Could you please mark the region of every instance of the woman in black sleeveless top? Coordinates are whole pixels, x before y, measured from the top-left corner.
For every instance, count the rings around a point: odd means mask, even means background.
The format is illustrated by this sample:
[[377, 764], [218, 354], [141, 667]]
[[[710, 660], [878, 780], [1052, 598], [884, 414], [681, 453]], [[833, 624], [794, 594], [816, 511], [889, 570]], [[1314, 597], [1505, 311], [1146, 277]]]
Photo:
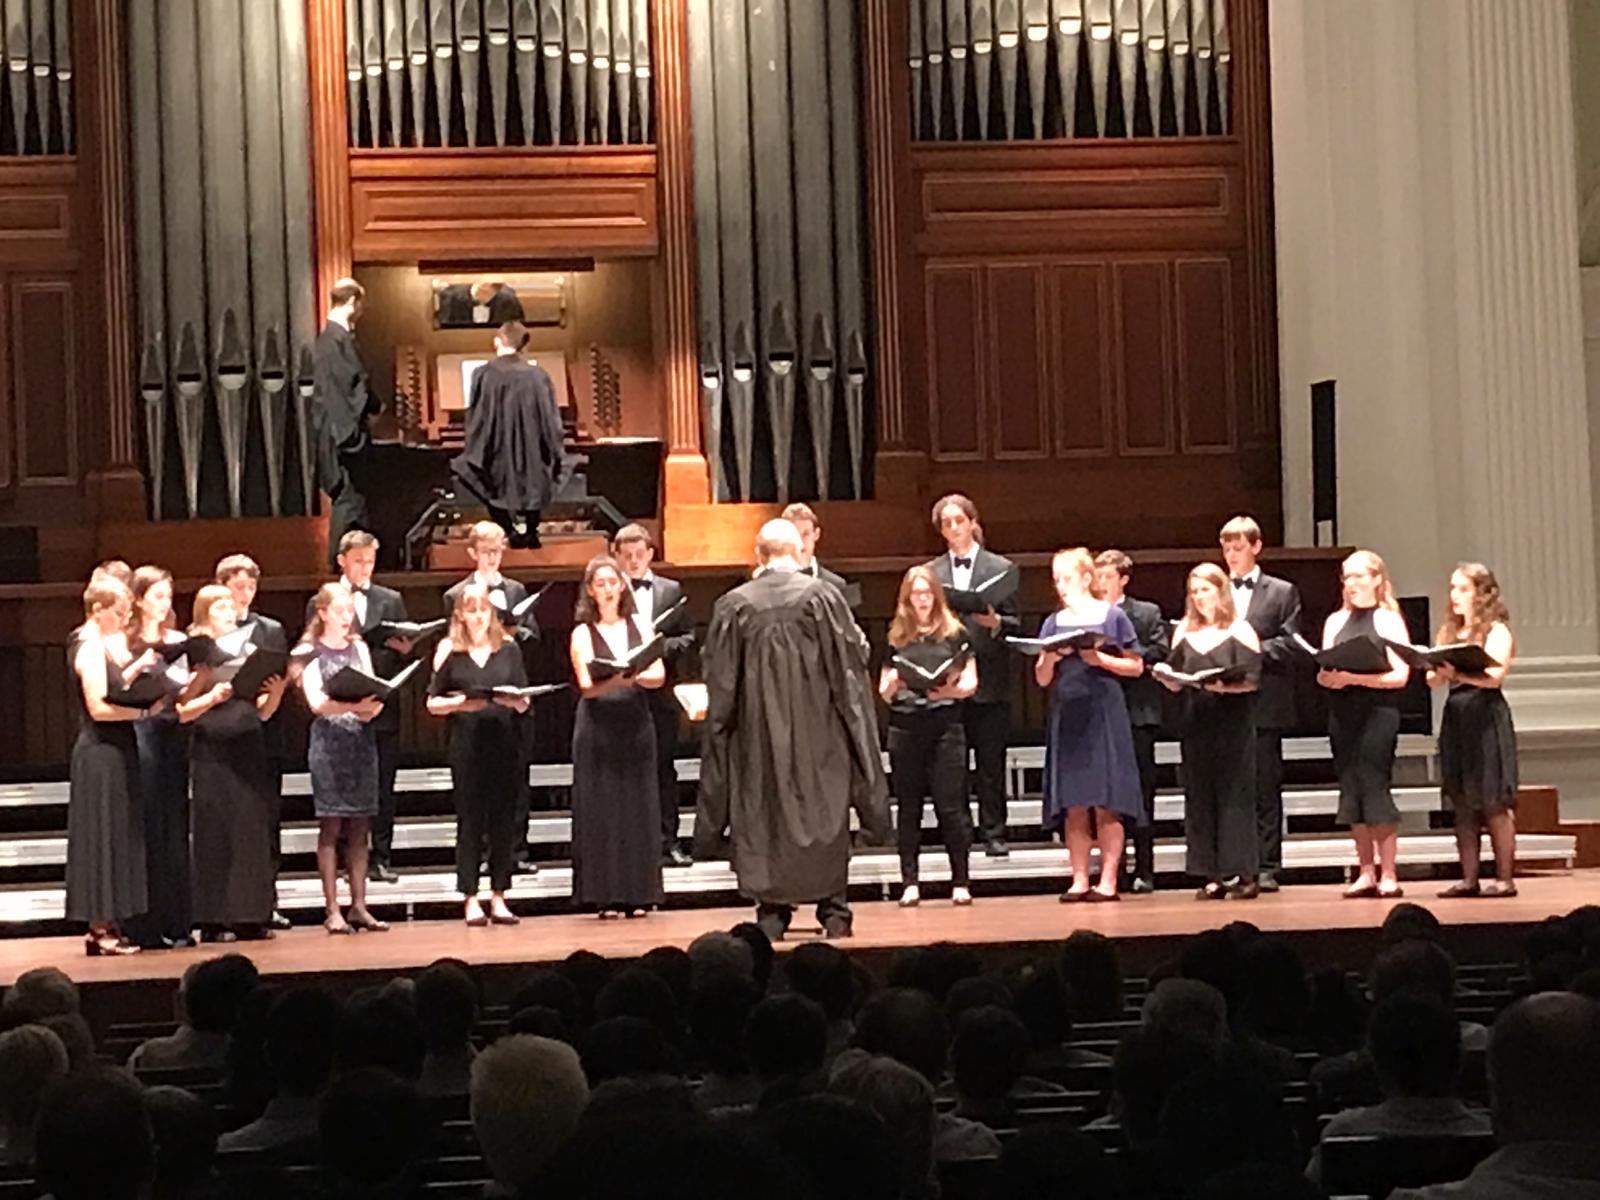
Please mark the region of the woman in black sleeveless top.
[[597, 658], [615, 660], [645, 643], [650, 635], [635, 616], [632, 593], [618, 564], [608, 556], [597, 556], [586, 567], [569, 650], [580, 697], [574, 728], [572, 806], [573, 889], [574, 902], [602, 916], [643, 916], [663, 900], [654, 723], [643, 688], [659, 688], [665, 681], [665, 665], [660, 659], [635, 675], [618, 673], [596, 681], [589, 667]]
[[[879, 694], [890, 706], [889, 748], [892, 785], [897, 807], [898, 840], [903, 889], [899, 904], [909, 908], [920, 903], [919, 870], [921, 819], [925, 797], [931, 797], [951, 869], [953, 903], [971, 904], [969, 860], [972, 832], [967, 802], [967, 750], [962, 718], [963, 701], [977, 689], [977, 664], [961, 620], [948, 607], [941, 584], [926, 565], [908, 569], [900, 586], [896, 612], [887, 637], [893, 653], [907, 660], [903, 668], [887, 662], [880, 677]], [[939, 675], [932, 681], [915, 668]]]
[[[1399, 813], [1392, 794], [1392, 775], [1400, 723], [1399, 694], [1409, 680], [1409, 667], [1391, 650], [1387, 651], [1388, 671], [1374, 674], [1357, 674], [1340, 670], [1319, 670], [1316, 681], [1328, 691], [1330, 742], [1340, 786], [1339, 821], [1351, 825], [1360, 864], [1360, 876], [1343, 894], [1348, 898], [1402, 896], [1396, 873]], [[1321, 645], [1326, 649], [1359, 638], [1401, 642], [1410, 640], [1382, 558], [1362, 549], [1342, 563], [1343, 606], [1327, 618]]]
[[[1198, 899], [1255, 899], [1259, 894], [1259, 845], [1254, 808], [1255, 694], [1259, 684], [1261, 658], [1259, 638], [1247, 621], [1237, 617], [1227, 575], [1212, 563], [1197, 565], [1188, 575], [1185, 619], [1179, 624], [1165, 669], [1158, 667], [1153, 673], [1167, 688], [1183, 695], [1182, 763], [1187, 871], [1202, 881]], [[1227, 678], [1212, 679], [1199, 686], [1185, 686], [1173, 673], [1190, 676], [1215, 668], [1228, 672]]]
[[[456, 866], [457, 886], [464, 899], [464, 917], [469, 926], [518, 924], [504, 897], [511, 884], [515, 852], [525, 831], [517, 829], [518, 799], [527, 787], [518, 715], [527, 711], [530, 702], [526, 696], [493, 695], [497, 686], [523, 687], [527, 682], [521, 651], [503, 627], [484, 584], [471, 583], [456, 596], [448, 635], [437, 648], [427, 704], [430, 714], [448, 717], [452, 786], [457, 817]], [[490, 873], [491, 901], [487, 916], [477, 897], [485, 842]]]
[[[1518, 784], [1517, 750], [1511, 712], [1501, 689], [1516, 653], [1515, 642], [1496, 576], [1482, 563], [1461, 563], [1451, 576], [1449, 594], [1450, 614], [1436, 636], [1439, 644], [1480, 644], [1493, 663], [1481, 674], [1463, 674], [1446, 665], [1428, 672], [1429, 686], [1449, 686], [1439, 736], [1439, 754], [1444, 796], [1452, 806], [1463, 879], [1440, 892], [1446, 898], [1470, 896], [1514, 897], [1515, 808]], [[1487, 827], [1495, 861], [1495, 880], [1479, 885], [1481, 836]]]

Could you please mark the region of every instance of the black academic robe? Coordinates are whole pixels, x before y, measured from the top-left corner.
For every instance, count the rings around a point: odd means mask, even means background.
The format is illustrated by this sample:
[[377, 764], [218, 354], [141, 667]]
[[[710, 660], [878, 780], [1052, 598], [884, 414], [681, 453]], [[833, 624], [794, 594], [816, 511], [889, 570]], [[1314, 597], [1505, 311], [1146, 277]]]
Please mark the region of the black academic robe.
[[320, 332], [313, 343], [313, 413], [322, 486], [326, 490], [340, 478], [337, 456], [358, 454], [367, 447], [369, 419], [381, 411], [381, 401], [371, 392], [367, 371], [360, 355], [353, 332], [337, 322], [329, 321]]
[[888, 836], [887, 793], [867, 665], [867, 647], [840, 593], [832, 586], [798, 573], [767, 571], [718, 599], [701, 655], [709, 696], [696, 840], [698, 857], [716, 857], [724, 834], [731, 840], [731, 858], [742, 894], [760, 903], [795, 905], [838, 895], [847, 888], [850, 845], [849, 814], [854, 808], [866, 833], [880, 841]]
[[1254, 711], [1257, 728], [1271, 730], [1291, 729], [1296, 723], [1293, 672], [1304, 669], [1304, 658], [1293, 642], [1293, 634], [1300, 632], [1301, 600], [1297, 589], [1292, 582], [1263, 573], [1257, 578], [1246, 619], [1257, 634], [1262, 647], [1262, 673]]
[[[992, 631], [977, 621], [975, 614], [959, 614], [974, 652], [978, 667], [978, 688], [968, 703], [1009, 703], [1014, 654], [1004, 639], [1020, 635], [1021, 625], [1016, 592], [993, 606], [1001, 625]], [[973, 551], [973, 565], [970, 582], [975, 587], [1012, 567], [1010, 561], [977, 545]], [[946, 589], [953, 584], [950, 554], [946, 552], [926, 565]]]
[[516, 514], [540, 512], [552, 498], [564, 461], [563, 428], [550, 377], [543, 369], [514, 355], [500, 355], [484, 365], [475, 376], [466, 421], [464, 449], [451, 463], [456, 478], [487, 505]]

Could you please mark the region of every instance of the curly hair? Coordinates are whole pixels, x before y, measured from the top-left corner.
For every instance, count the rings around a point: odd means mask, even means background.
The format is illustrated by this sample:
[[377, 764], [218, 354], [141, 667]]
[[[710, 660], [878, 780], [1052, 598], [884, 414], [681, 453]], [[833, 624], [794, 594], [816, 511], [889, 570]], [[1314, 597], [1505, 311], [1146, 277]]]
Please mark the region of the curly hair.
[[1496, 623], [1509, 623], [1509, 611], [1502, 597], [1500, 586], [1493, 572], [1485, 564], [1474, 562], [1460, 562], [1454, 572], [1463, 576], [1473, 585], [1474, 593], [1470, 617], [1465, 619], [1451, 609], [1439, 630], [1436, 640], [1443, 645], [1469, 641], [1481, 645]]

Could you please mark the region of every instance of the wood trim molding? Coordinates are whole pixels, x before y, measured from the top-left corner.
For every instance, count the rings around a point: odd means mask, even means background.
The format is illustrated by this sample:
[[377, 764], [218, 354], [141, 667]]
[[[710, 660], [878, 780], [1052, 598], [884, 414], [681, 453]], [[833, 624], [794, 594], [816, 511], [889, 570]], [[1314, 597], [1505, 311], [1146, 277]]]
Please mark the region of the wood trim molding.
[[307, 0], [307, 51], [310, 80], [311, 157], [316, 255], [316, 283], [318, 312], [338, 278], [350, 275], [353, 262], [344, 31], [344, 5], [342, 0]]
[[1241, 135], [1245, 145], [1244, 180], [1247, 274], [1252, 305], [1251, 338], [1248, 359], [1255, 373], [1251, 382], [1251, 427], [1240, 432], [1241, 443], [1279, 445], [1279, 385], [1272, 149], [1267, 0], [1243, 0], [1232, 8], [1235, 73], [1233, 110], [1242, 126]]
[[879, 405], [878, 449], [892, 452], [906, 449], [905, 392], [902, 370], [902, 321], [901, 244], [906, 182], [901, 171], [912, 138], [905, 100], [910, 88], [900, 76], [905, 64], [897, 60], [893, 47], [902, 43], [896, 26], [904, 19], [904, 0], [865, 0], [863, 16], [863, 60], [868, 172], [868, 199], [871, 221], [875, 340], [875, 388]]

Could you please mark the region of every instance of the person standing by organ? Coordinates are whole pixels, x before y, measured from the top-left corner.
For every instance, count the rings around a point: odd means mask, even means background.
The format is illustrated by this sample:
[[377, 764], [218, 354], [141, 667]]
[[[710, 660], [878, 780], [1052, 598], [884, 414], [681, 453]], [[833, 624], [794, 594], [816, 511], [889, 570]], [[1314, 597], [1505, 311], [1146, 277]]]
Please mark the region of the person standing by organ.
[[909, 569], [903, 577], [888, 640], [893, 654], [880, 675], [879, 694], [890, 707], [889, 747], [892, 790], [896, 801], [899, 851], [903, 888], [899, 904], [911, 908], [920, 902], [919, 870], [921, 821], [925, 798], [931, 798], [951, 869], [953, 904], [971, 905], [969, 858], [972, 834], [967, 798], [967, 752], [960, 706], [977, 690], [978, 670], [964, 627], [946, 603], [942, 588], [929, 568], [920, 566]]
[[1147, 669], [1137, 677], [1120, 679], [1128, 711], [1144, 809], [1143, 818], [1131, 830], [1134, 852], [1131, 891], [1144, 894], [1154, 890], [1154, 801], [1156, 790], [1155, 742], [1162, 723], [1162, 696], [1160, 687], [1150, 675], [1149, 668], [1166, 659], [1169, 651], [1169, 627], [1157, 604], [1128, 596], [1126, 590], [1133, 562], [1130, 556], [1118, 549], [1107, 549], [1095, 557], [1095, 594], [1127, 615], [1136, 635], [1134, 650]]
[[[1010, 726], [1009, 715], [1012, 657], [1004, 639], [1021, 631], [1014, 586], [996, 595], [992, 604], [960, 617], [974, 650], [978, 672], [978, 689], [962, 705], [965, 736], [975, 758], [980, 837], [989, 857], [1008, 857], [1006, 838], [1007, 808], [1005, 760]], [[952, 588], [972, 591], [1013, 569], [1011, 562], [979, 545], [978, 508], [967, 496], [957, 493], [943, 497], [933, 506], [932, 522], [946, 542], [947, 552], [928, 564], [947, 594]]]
[[[1444, 796], [1451, 803], [1463, 878], [1440, 893], [1445, 897], [1480, 896], [1501, 898], [1517, 895], [1514, 879], [1515, 809], [1518, 785], [1517, 749], [1511, 711], [1501, 689], [1517, 652], [1508, 612], [1493, 572], [1481, 563], [1460, 563], [1449, 580], [1449, 614], [1436, 636], [1441, 645], [1469, 644], [1481, 647], [1491, 662], [1479, 673], [1441, 665], [1428, 672], [1429, 685], [1449, 688], [1439, 734], [1439, 753]], [[1479, 881], [1482, 832], [1488, 829], [1495, 865], [1495, 880], [1483, 885]]]
[[596, 661], [618, 662], [650, 641], [651, 633], [637, 618], [634, 594], [617, 562], [608, 556], [597, 556], [586, 566], [569, 647], [572, 666], [580, 696], [572, 742], [573, 899], [602, 916], [643, 916], [663, 900], [655, 735], [646, 690], [660, 688], [666, 680], [665, 664], [658, 659], [639, 671], [616, 671], [601, 678]]
[[370, 419], [382, 410], [381, 400], [371, 392], [369, 377], [355, 340], [354, 329], [364, 307], [365, 289], [352, 278], [338, 279], [330, 293], [330, 306], [326, 323], [313, 344], [313, 413], [319, 485], [330, 498], [328, 541], [331, 559], [348, 531], [367, 528], [370, 522], [366, 494], [369, 484]]
[[190, 726], [194, 918], [207, 942], [270, 937], [274, 897], [272, 845], [277, 806], [271, 794], [262, 725], [276, 709], [281, 693], [265, 687], [255, 696], [236, 695], [230, 682], [214, 682], [210, 671], [229, 657], [215, 642], [237, 630], [237, 610], [230, 590], [210, 583], [196, 594], [190, 635], [213, 639], [207, 660], [189, 663], [197, 677], [187, 698], [178, 703], [179, 718]]
[[[1158, 668], [1151, 674], [1183, 698], [1182, 743], [1185, 792], [1186, 868], [1201, 880], [1200, 899], [1255, 899], [1259, 894], [1259, 851], [1253, 797], [1255, 734], [1253, 707], [1260, 674], [1260, 643], [1251, 624], [1236, 615], [1227, 574], [1209, 562], [1189, 572], [1185, 615], [1177, 630], [1166, 671]], [[1225, 673], [1196, 686], [1181, 686], [1170, 672], [1188, 676], [1215, 670]]]
[[[527, 677], [521, 651], [502, 624], [487, 587], [473, 581], [456, 591], [448, 634], [437, 647], [427, 703], [428, 713], [448, 719], [449, 757], [456, 817], [456, 883], [464, 904], [463, 915], [468, 926], [513, 925], [519, 920], [506, 905], [518, 842], [525, 835], [527, 778], [520, 716], [529, 710], [528, 697], [493, 694], [496, 687], [526, 687]], [[490, 878], [490, 906], [487, 915], [479, 899], [480, 872], [486, 843]], [[518, 829], [518, 812], [523, 814], [522, 828]]]
[[[1328, 690], [1330, 740], [1341, 792], [1337, 821], [1351, 825], [1360, 865], [1360, 876], [1343, 894], [1348, 898], [1397, 898], [1403, 894], [1397, 879], [1398, 808], [1392, 794], [1392, 775], [1400, 724], [1399, 694], [1410, 678], [1410, 668], [1390, 648], [1383, 655], [1387, 670], [1361, 673], [1334, 669], [1319, 669], [1317, 683]], [[1406, 643], [1410, 639], [1381, 556], [1359, 549], [1342, 563], [1343, 603], [1325, 622], [1321, 646], [1326, 650], [1360, 639]]]
[[[317, 862], [325, 903], [324, 927], [329, 934], [342, 935], [360, 931], [384, 932], [389, 927], [369, 914], [366, 901], [369, 822], [378, 810], [378, 755], [371, 723], [383, 710], [384, 702], [371, 696], [350, 703], [328, 697], [326, 684], [348, 666], [372, 674], [371, 655], [356, 629], [353, 597], [345, 585], [324, 583], [313, 598], [314, 615], [301, 640], [314, 651], [300, 678], [308, 710], [313, 714], [307, 756], [318, 827]], [[337, 887], [339, 848], [343, 840], [351, 901], [348, 918], [340, 910]]]
[[678, 739], [680, 709], [671, 686], [686, 675], [686, 661], [695, 641], [693, 622], [685, 606], [673, 611], [685, 597], [680, 583], [652, 571], [655, 547], [649, 532], [639, 524], [628, 524], [613, 536], [612, 554], [626, 576], [640, 624], [645, 629], [657, 628], [666, 640], [664, 685], [646, 691], [655, 732], [663, 865], [689, 866], [694, 859], [681, 847], [678, 836], [679, 819], [678, 788], [675, 759]]
[[490, 518], [508, 531], [512, 548], [538, 548], [540, 513], [553, 498], [565, 468], [563, 426], [549, 373], [522, 356], [531, 334], [520, 321], [509, 321], [499, 327], [494, 338], [495, 357], [474, 374], [467, 411], [463, 451], [450, 462], [456, 480], [487, 507]]
[[1282, 740], [1295, 723], [1293, 674], [1303, 662], [1293, 640], [1300, 633], [1301, 603], [1297, 587], [1288, 581], [1264, 573], [1257, 562], [1262, 549], [1262, 534], [1256, 519], [1243, 515], [1231, 518], [1220, 530], [1219, 541], [1228, 571], [1236, 612], [1256, 630], [1263, 656], [1261, 681], [1255, 708], [1257, 739], [1255, 758], [1255, 800], [1260, 864], [1259, 883], [1262, 892], [1276, 892], [1279, 887], [1284, 829]]

